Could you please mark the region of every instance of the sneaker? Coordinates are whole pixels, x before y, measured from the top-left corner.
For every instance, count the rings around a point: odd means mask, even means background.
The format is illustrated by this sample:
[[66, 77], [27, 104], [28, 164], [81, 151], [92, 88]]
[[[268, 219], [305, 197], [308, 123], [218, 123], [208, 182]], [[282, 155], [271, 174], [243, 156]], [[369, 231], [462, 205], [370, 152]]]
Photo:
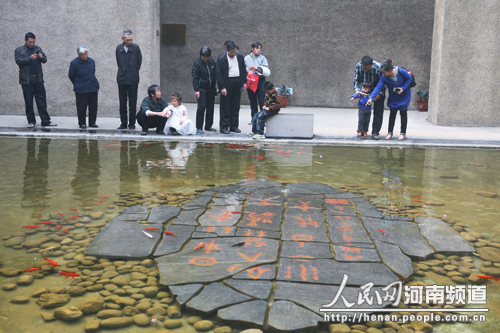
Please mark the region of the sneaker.
[[164, 134], [163, 130], [160, 129], [159, 131], [157, 128], [156, 133], [156, 134], [160, 135], [164, 135]]
[[28, 128], [34, 128], [35, 127], [35, 123], [29, 123], [28, 126]]
[[254, 137], [252, 138], [257, 139], [261, 139], [265, 137], [262, 133], [262, 135], [260, 134], [256, 134], [252, 136]]
[[98, 128], [98, 125], [94, 124], [88, 126], [91, 128]]
[[142, 130], [140, 134], [143, 135], [147, 135], [148, 133], [148, 131], [146, 130]]
[[126, 125], [122, 124], [116, 129], [125, 129], [128, 127]]
[[57, 126], [57, 124], [52, 122], [47, 124], [42, 124], [41, 126], [45, 127], [52, 126]]
[[205, 131], [214, 132], [218, 131], [214, 128], [212, 127], [210, 128], [205, 128]]
[[200, 134], [204, 134], [204, 131], [200, 129], [197, 129], [196, 133], [202, 135]]
[[406, 137], [405, 133], [401, 133], [398, 139], [400, 141], [402, 141], [406, 139]]
[[135, 130], [135, 125], [129, 125], [128, 128], [130, 130]]
[[80, 125], [80, 127], [79, 125], [80, 129], [85, 129], [88, 127], [85, 125]]
[[385, 140], [391, 140], [393, 135], [392, 133], [388, 133], [386, 137], [385, 136]]
[[253, 132], [249, 132], [248, 134], [247, 132], [247, 136], [248, 136], [252, 137], [257, 134]]
[[375, 140], [379, 140], [380, 139], [380, 135], [378, 134], [372, 134], [372, 139]]

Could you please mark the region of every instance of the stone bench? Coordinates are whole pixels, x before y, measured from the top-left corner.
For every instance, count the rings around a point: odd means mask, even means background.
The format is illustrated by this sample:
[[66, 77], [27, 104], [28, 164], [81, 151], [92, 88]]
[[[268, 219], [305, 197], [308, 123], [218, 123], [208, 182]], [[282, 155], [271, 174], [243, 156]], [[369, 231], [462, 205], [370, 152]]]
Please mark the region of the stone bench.
[[279, 113], [276, 115], [266, 119], [266, 125], [265, 138], [298, 138], [309, 139], [313, 138], [314, 114], [301, 114], [283, 113]]

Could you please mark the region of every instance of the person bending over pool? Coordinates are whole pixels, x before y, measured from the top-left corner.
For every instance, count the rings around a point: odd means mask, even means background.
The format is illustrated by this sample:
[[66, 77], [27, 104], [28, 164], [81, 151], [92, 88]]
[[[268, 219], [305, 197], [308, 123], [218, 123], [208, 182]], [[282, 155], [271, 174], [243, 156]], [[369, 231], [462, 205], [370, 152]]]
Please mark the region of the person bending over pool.
[[145, 97], [141, 103], [139, 112], [137, 115], [137, 120], [142, 129], [141, 135], [147, 135], [149, 128], [156, 128], [156, 134], [163, 134], [167, 118], [171, 117], [171, 112], [168, 108], [168, 105], [166, 101], [161, 95], [160, 87], [154, 83], [148, 89], [148, 97]]

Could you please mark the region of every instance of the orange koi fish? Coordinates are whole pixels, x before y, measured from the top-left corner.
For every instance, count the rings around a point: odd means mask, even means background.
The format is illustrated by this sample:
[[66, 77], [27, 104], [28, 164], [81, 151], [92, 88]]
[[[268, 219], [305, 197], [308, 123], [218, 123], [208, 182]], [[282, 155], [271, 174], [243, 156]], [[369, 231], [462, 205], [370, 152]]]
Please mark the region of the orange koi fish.
[[146, 230], [160, 230], [162, 229], [151, 227], [145, 227]]
[[419, 195], [409, 195], [412, 197], [422, 197]]
[[40, 270], [40, 268], [38, 267], [34, 267], [36, 268], [30, 268], [22, 271], [23, 273], [26, 272], [30, 272], [38, 270]]
[[108, 196], [100, 196], [96, 198], [100, 199], [104, 199], [110, 197]]
[[266, 157], [258, 155], [256, 156], [249, 156], [249, 158], [250, 158], [265, 159]]
[[381, 229], [377, 229], [378, 231], [385, 235], [386, 235], [386, 232]]
[[205, 246], [203, 242], [199, 243], [195, 248], [194, 246], [194, 250], [196, 250], [204, 248]]
[[64, 216], [64, 213], [60, 212], [58, 212], [56, 213], [62, 216]]
[[279, 177], [279, 175], [268, 175], [268, 177]]
[[480, 274], [476, 275], [478, 277], [482, 279], [487, 279], [485, 280], [490, 279], [496, 281], [500, 281], [500, 278], [487, 275], [478, 275]]
[[77, 215], [75, 215], [67, 219], [69, 220], [73, 219], [79, 216]]
[[23, 226], [20, 228], [36, 228], [39, 226], [37, 225], [33, 226]]
[[63, 231], [66, 233], [69, 233], [69, 231], [66, 227]]
[[233, 211], [230, 213], [234, 214], [238, 214], [245, 213], [245, 211]]
[[46, 256], [44, 260], [49, 262], [49, 264], [54, 266], [58, 266], [60, 265], [56, 262], [52, 260], [47, 258]]
[[177, 236], [177, 235], [171, 232], [165, 230], [164, 233], [168, 235]]
[[61, 228], [61, 226], [57, 226], [53, 228], [54, 230], [57, 229]]
[[39, 222], [35, 225], [44, 224], [48, 224], [56, 222], [52, 220], [53, 221]]
[[66, 279], [70, 277], [74, 278], [75, 277], [79, 277], [80, 275], [76, 273], [70, 272], [66, 272], [63, 271], [59, 272], [59, 275], [62, 275], [66, 277]]
[[69, 210], [76, 211], [80, 211], [78, 209], [74, 208], [70, 208]]
[[422, 203], [426, 203], [424, 201], [418, 200], [412, 200], [415, 202]]
[[106, 202], [103, 200], [102, 201], [98, 201], [99, 204], [102, 203]]

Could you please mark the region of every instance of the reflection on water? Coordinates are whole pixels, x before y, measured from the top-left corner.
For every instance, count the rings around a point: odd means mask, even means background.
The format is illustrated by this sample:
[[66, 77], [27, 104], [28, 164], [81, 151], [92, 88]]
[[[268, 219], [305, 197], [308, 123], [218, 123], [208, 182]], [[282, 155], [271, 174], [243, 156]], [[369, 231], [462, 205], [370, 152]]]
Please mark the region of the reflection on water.
[[[500, 151], [488, 150], [405, 149], [380, 147], [366, 148], [261, 144], [214, 144], [183, 142], [154, 142], [39, 139], [34, 138], [24, 139], [0, 138], [0, 153], [2, 157], [0, 161], [0, 237], [11, 235], [22, 226], [35, 224], [42, 218], [57, 212], [69, 213], [70, 208], [91, 212], [105, 212], [107, 219], [124, 207], [114, 207], [113, 201], [120, 200], [120, 194], [132, 196], [147, 193], [192, 193], [209, 185], [224, 185], [248, 179], [268, 179], [286, 183], [310, 181], [320, 182], [366, 196], [385, 212], [412, 216], [421, 215], [445, 217], [468, 230], [483, 233], [487, 239], [500, 238], [498, 198], [477, 195], [481, 191], [493, 194], [500, 192], [500, 169], [498, 163]], [[32, 302], [28, 305], [11, 305], [9, 292], [0, 291], [0, 325], [6, 332], [29, 331], [29, 327], [42, 325], [39, 306]], [[488, 306], [490, 310], [487, 323], [468, 325], [462, 332], [487, 332], [500, 318], [498, 311], [499, 283], [488, 283]], [[41, 259], [34, 254], [0, 246], [2, 261], [9, 267], [29, 267]], [[29, 292], [44, 287], [44, 283], [59, 283], [46, 278], [26, 287]], [[434, 326], [436, 332], [453, 332], [453, 326]], [[82, 332], [81, 324], [65, 325], [65, 329]], [[16, 280], [2, 277], [2, 285]], [[30, 312], [18, 311], [29, 308]]]

